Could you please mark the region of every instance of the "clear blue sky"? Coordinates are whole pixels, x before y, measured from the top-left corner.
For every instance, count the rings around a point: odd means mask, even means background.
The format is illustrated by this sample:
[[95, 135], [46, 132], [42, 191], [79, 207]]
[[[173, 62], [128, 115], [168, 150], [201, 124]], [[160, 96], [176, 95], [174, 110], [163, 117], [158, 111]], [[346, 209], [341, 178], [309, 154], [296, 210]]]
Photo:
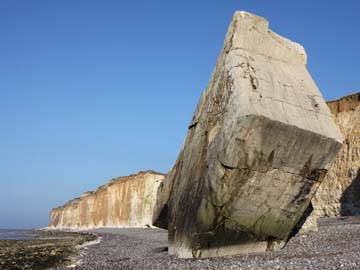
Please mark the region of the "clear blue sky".
[[149, 169], [165, 172], [169, 170], [175, 161], [187, 131], [187, 127], [201, 93], [206, 86], [222, 46], [227, 28], [235, 10], [244, 10], [266, 17], [270, 22], [270, 28], [280, 34], [304, 45], [308, 54], [308, 69], [327, 100], [360, 90], [360, 0], [332, 0], [280, 1], [259, 0], [147, 1], [120, 1], [60, 0], [56, 1], [0, 0], [0, 228], [26, 228], [46, 226], [50, 209], [99, 186], [114, 177]]

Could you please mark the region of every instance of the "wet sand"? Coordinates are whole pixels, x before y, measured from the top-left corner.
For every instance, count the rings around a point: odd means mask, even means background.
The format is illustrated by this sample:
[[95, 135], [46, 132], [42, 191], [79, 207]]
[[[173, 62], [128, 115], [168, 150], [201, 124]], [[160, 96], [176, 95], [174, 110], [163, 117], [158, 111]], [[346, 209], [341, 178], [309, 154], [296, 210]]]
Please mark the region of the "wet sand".
[[27, 233], [34, 235], [34, 234], [38, 235], [34, 238], [17, 240], [0, 240], [0, 270], [12, 270], [23, 269], [40, 270], [63, 265], [68, 265], [74, 263], [79, 253], [77, 246], [85, 243], [85, 242], [94, 240], [96, 236], [91, 234], [85, 233], [64, 232], [56, 231], [28, 231]]

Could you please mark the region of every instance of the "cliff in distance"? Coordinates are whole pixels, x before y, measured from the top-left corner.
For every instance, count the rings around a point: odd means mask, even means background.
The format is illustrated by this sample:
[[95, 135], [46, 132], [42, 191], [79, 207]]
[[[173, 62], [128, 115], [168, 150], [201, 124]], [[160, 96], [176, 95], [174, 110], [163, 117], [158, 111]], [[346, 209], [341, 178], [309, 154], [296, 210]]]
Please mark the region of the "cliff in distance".
[[141, 227], [150, 226], [152, 223], [153, 208], [156, 200], [156, 194], [158, 187], [164, 178], [163, 174], [152, 171], [147, 171], [128, 176], [116, 178], [92, 192], [86, 192], [79, 198], [74, 199], [59, 207], [52, 209], [50, 216], [50, 228], [62, 229], [66, 228], [75, 229], [80, 229], [102, 227]]

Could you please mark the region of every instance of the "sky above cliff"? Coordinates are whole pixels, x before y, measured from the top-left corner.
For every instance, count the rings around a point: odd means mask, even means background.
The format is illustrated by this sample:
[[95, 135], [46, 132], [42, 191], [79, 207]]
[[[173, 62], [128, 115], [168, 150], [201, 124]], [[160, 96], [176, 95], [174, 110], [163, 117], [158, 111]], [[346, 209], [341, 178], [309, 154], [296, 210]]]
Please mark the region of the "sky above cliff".
[[272, 30], [305, 46], [308, 56], [308, 68], [326, 100], [333, 99], [360, 90], [360, 32], [360, 0], [316, 0], [290, 1], [286, 0], [190, 1], [95, 1], [85, 0], [39, 1], [1, 0], [0, 6], [0, 228], [29, 228], [47, 226], [50, 209], [99, 186], [114, 177], [149, 169], [166, 173], [174, 163], [184, 140], [189, 122], [201, 93], [205, 89], [221, 49], [228, 26], [235, 10], [245, 10], [267, 18]]

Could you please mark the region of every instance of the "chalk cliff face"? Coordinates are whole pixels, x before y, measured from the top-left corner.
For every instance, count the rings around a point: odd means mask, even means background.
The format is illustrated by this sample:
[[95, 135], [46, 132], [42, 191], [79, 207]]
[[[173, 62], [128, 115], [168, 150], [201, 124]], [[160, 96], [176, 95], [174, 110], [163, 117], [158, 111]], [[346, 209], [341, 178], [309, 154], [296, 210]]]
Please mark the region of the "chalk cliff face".
[[327, 103], [334, 117], [336, 123], [340, 129], [344, 137], [344, 143], [337, 157], [331, 166], [324, 180], [320, 186], [317, 192], [312, 200], [312, 204], [314, 209], [312, 215], [317, 218], [323, 216], [337, 216], [360, 215], [360, 93], [356, 93]]
[[65, 205], [55, 208], [51, 211], [49, 228], [85, 228], [108, 227], [144, 227], [152, 224], [153, 209], [156, 199], [156, 194], [158, 187], [164, 178], [163, 174], [157, 173], [152, 171], [148, 171], [124, 177], [115, 178], [106, 184], [100, 187], [94, 192], [86, 192], [79, 198], [69, 201]]
[[189, 128], [188, 135], [174, 167], [159, 190], [158, 204], [155, 208], [155, 224], [168, 228], [169, 240], [169, 252], [180, 257], [206, 257], [265, 251], [274, 249], [281, 243], [287, 240], [292, 230], [302, 216], [316, 190], [323, 179], [329, 166], [341, 147], [342, 138], [327, 106], [306, 68], [307, 56], [302, 46], [278, 35], [268, 29], [268, 22], [263, 18], [244, 12], [236, 12], [229, 28], [222, 50], [208, 86], [200, 100]]

